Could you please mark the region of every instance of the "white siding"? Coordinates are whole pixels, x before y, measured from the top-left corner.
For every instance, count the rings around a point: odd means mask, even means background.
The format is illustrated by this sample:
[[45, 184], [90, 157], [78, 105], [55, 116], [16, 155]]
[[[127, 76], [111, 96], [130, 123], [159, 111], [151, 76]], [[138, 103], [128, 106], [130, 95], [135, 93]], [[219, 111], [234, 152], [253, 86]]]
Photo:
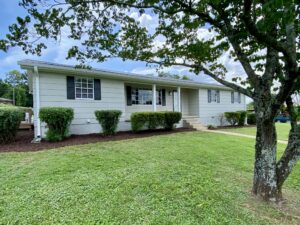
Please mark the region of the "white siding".
[[[50, 74], [40, 73], [40, 106], [43, 107], [51, 106], [70, 107], [74, 109], [74, 119], [70, 127], [70, 133], [75, 134], [96, 133], [101, 132], [101, 128], [96, 119], [94, 113], [95, 110], [100, 110], [111, 109], [122, 110], [122, 115], [120, 121], [119, 130], [126, 130], [128, 126], [128, 123], [124, 122], [125, 118], [125, 107], [124, 86], [124, 82], [115, 80], [101, 79], [101, 100], [73, 100], [67, 99], [66, 82], [66, 75], [58, 74]], [[46, 129], [44, 124], [42, 124], [42, 134], [44, 134]]]
[[[223, 112], [234, 111], [245, 110], [245, 96], [241, 94], [241, 103], [231, 103], [231, 91], [220, 90], [220, 103], [213, 102], [209, 103], [208, 102], [208, 96], [207, 89], [199, 89], [199, 112], [200, 122], [204, 125], [210, 125], [208, 124], [216, 125], [220, 125], [220, 116], [225, 113]], [[224, 117], [224, 121], [225, 123], [225, 119]]]

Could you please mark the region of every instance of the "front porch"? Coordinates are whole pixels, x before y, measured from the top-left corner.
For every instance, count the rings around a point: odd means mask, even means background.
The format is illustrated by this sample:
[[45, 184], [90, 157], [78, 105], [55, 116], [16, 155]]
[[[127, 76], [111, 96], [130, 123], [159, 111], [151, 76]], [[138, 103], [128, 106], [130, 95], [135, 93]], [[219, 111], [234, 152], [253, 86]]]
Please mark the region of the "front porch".
[[125, 117], [127, 120], [130, 119], [131, 114], [135, 112], [160, 111], [175, 111], [182, 112], [183, 118], [190, 117], [199, 117], [199, 89], [184, 88], [180, 87], [158, 85], [154, 84], [150, 85], [148, 84], [126, 83], [124, 88], [125, 90]]

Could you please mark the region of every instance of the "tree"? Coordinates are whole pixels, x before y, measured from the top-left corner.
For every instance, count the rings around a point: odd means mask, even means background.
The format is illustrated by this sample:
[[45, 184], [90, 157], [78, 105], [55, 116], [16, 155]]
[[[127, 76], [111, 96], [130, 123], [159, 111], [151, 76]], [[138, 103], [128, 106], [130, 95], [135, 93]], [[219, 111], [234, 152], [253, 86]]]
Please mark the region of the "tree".
[[12, 99], [13, 99], [15, 95], [15, 105], [20, 106], [28, 107], [32, 107], [33, 103], [32, 94], [29, 93], [28, 78], [26, 73], [22, 73], [16, 70], [12, 70], [6, 74], [6, 79], [5, 77], [4, 81], [0, 81], [0, 87], [4, 87], [2, 88], [4, 89], [0, 88], [0, 97], [2, 97]]
[[[239, 1], [231, 0], [171, 0], [167, 1], [157, 0], [49, 0], [44, 5], [42, 0], [22, 0], [20, 5], [27, 10], [27, 15], [23, 18], [18, 17], [16, 23], [10, 26], [10, 32], [5, 39], [0, 41], [0, 47], [5, 51], [12, 47], [20, 46], [26, 53], [41, 54], [46, 45], [42, 37], [58, 40], [62, 30], [68, 28], [70, 33], [68, 37], [82, 43], [82, 46], [75, 45], [69, 49], [67, 58], [75, 57], [83, 66], [87, 59], [92, 59], [100, 62], [111, 57], [120, 57], [124, 59], [139, 60], [165, 67], [176, 65], [186, 67], [196, 74], [203, 72], [222, 84], [248, 96], [253, 99], [257, 122], [253, 187], [253, 193], [269, 201], [280, 201], [282, 197], [282, 186], [296, 164], [300, 156], [299, 127], [295, 119], [295, 112], [291, 96], [299, 86], [299, 27], [299, 1], [289, 0], [258, 1], [248, 0]], [[277, 139], [274, 118], [285, 102], [292, 119], [288, 144], [281, 158], [277, 161]], [[231, 57], [240, 63], [245, 73], [245, 77], [238, 76], [231, 81], [225, 78], [228, 73], [226, 67], [219, 60], [221, 56]], [[147, 14], [152, 16], [158, 21], [147, 28], [133, 14]], [[205, 38], [198, 37], [204, 29], [211, 35]], [[275, 91], [274, 87], [275, 83], [279, 84]]]
[[168, 78], [179, 79], [186, 80], [190, 80], [190, 78], [186, 75], [181, 76], [177, 74], [173, 74], [166, 72], [159, 72], [158, 75], [160, 77]]

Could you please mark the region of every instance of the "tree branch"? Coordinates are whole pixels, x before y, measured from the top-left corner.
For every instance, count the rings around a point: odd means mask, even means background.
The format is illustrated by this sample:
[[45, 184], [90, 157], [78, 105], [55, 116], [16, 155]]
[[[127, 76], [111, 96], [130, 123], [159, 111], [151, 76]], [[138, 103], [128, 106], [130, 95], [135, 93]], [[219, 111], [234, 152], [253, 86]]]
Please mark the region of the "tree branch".
[[[218, 82], [226, 86], [251, 98], [253, 97], [253, 93], [251, 91], [236, 84], [225, 80], [221, 78], [206, 68], [200, 65], [195, 65], [184, 63], [179, 63], [173, 62], [166, 65], [170, 66], [172, 65], [188, 67], [194, 69], [202, 71], [207, 75], [209, 76]], [[161, 66], [165, 66], [166, 64], [165, 62], [163, 62], [152, 60], [146, 60], [147, 63], [153, 64], [157, 64]]]
[[297, 125], [295, 109], [294, 108], [291, 96], [289, 96], [286, 101], [287, 107], [291, 120], [291, 131], [290, 129], [288, 144], [282, 156], [278, 162], [277, 161], [276, 170], [278, 180], [277, 181], [278, 187], [280, 187], [281, 188], [284, 182], [287, 178], [295, 166], [300, 157], [300, 125]]

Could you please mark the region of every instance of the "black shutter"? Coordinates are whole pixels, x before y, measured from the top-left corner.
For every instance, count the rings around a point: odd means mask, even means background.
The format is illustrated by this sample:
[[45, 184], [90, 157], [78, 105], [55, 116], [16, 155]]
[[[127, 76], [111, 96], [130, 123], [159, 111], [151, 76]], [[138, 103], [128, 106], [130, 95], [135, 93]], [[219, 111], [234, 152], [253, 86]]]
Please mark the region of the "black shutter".
[[75, 99], [75, 80], [73, 76], [67, 76], [67, 99]]
[[162, 89], [162, 106], [166, 106], [166, 90], [164, 89]]
[[220, 91], [218, 90], [216, 91], [217, 95], [217, 103], [220, 103]]
[[101, 83], [100, 79], [94, 79], [94, 100], [101, 100]]
[[130, 86], [126, 86], [126, 92], [127, 102], [127, 106], [131, 106], [132, 105], [131, 92], [131, 87]]
[[208, 90], [208, 103], [211, 103], [211, 90]]
[[231, 92], [231, 103], [234, 103], [234, 92]]

